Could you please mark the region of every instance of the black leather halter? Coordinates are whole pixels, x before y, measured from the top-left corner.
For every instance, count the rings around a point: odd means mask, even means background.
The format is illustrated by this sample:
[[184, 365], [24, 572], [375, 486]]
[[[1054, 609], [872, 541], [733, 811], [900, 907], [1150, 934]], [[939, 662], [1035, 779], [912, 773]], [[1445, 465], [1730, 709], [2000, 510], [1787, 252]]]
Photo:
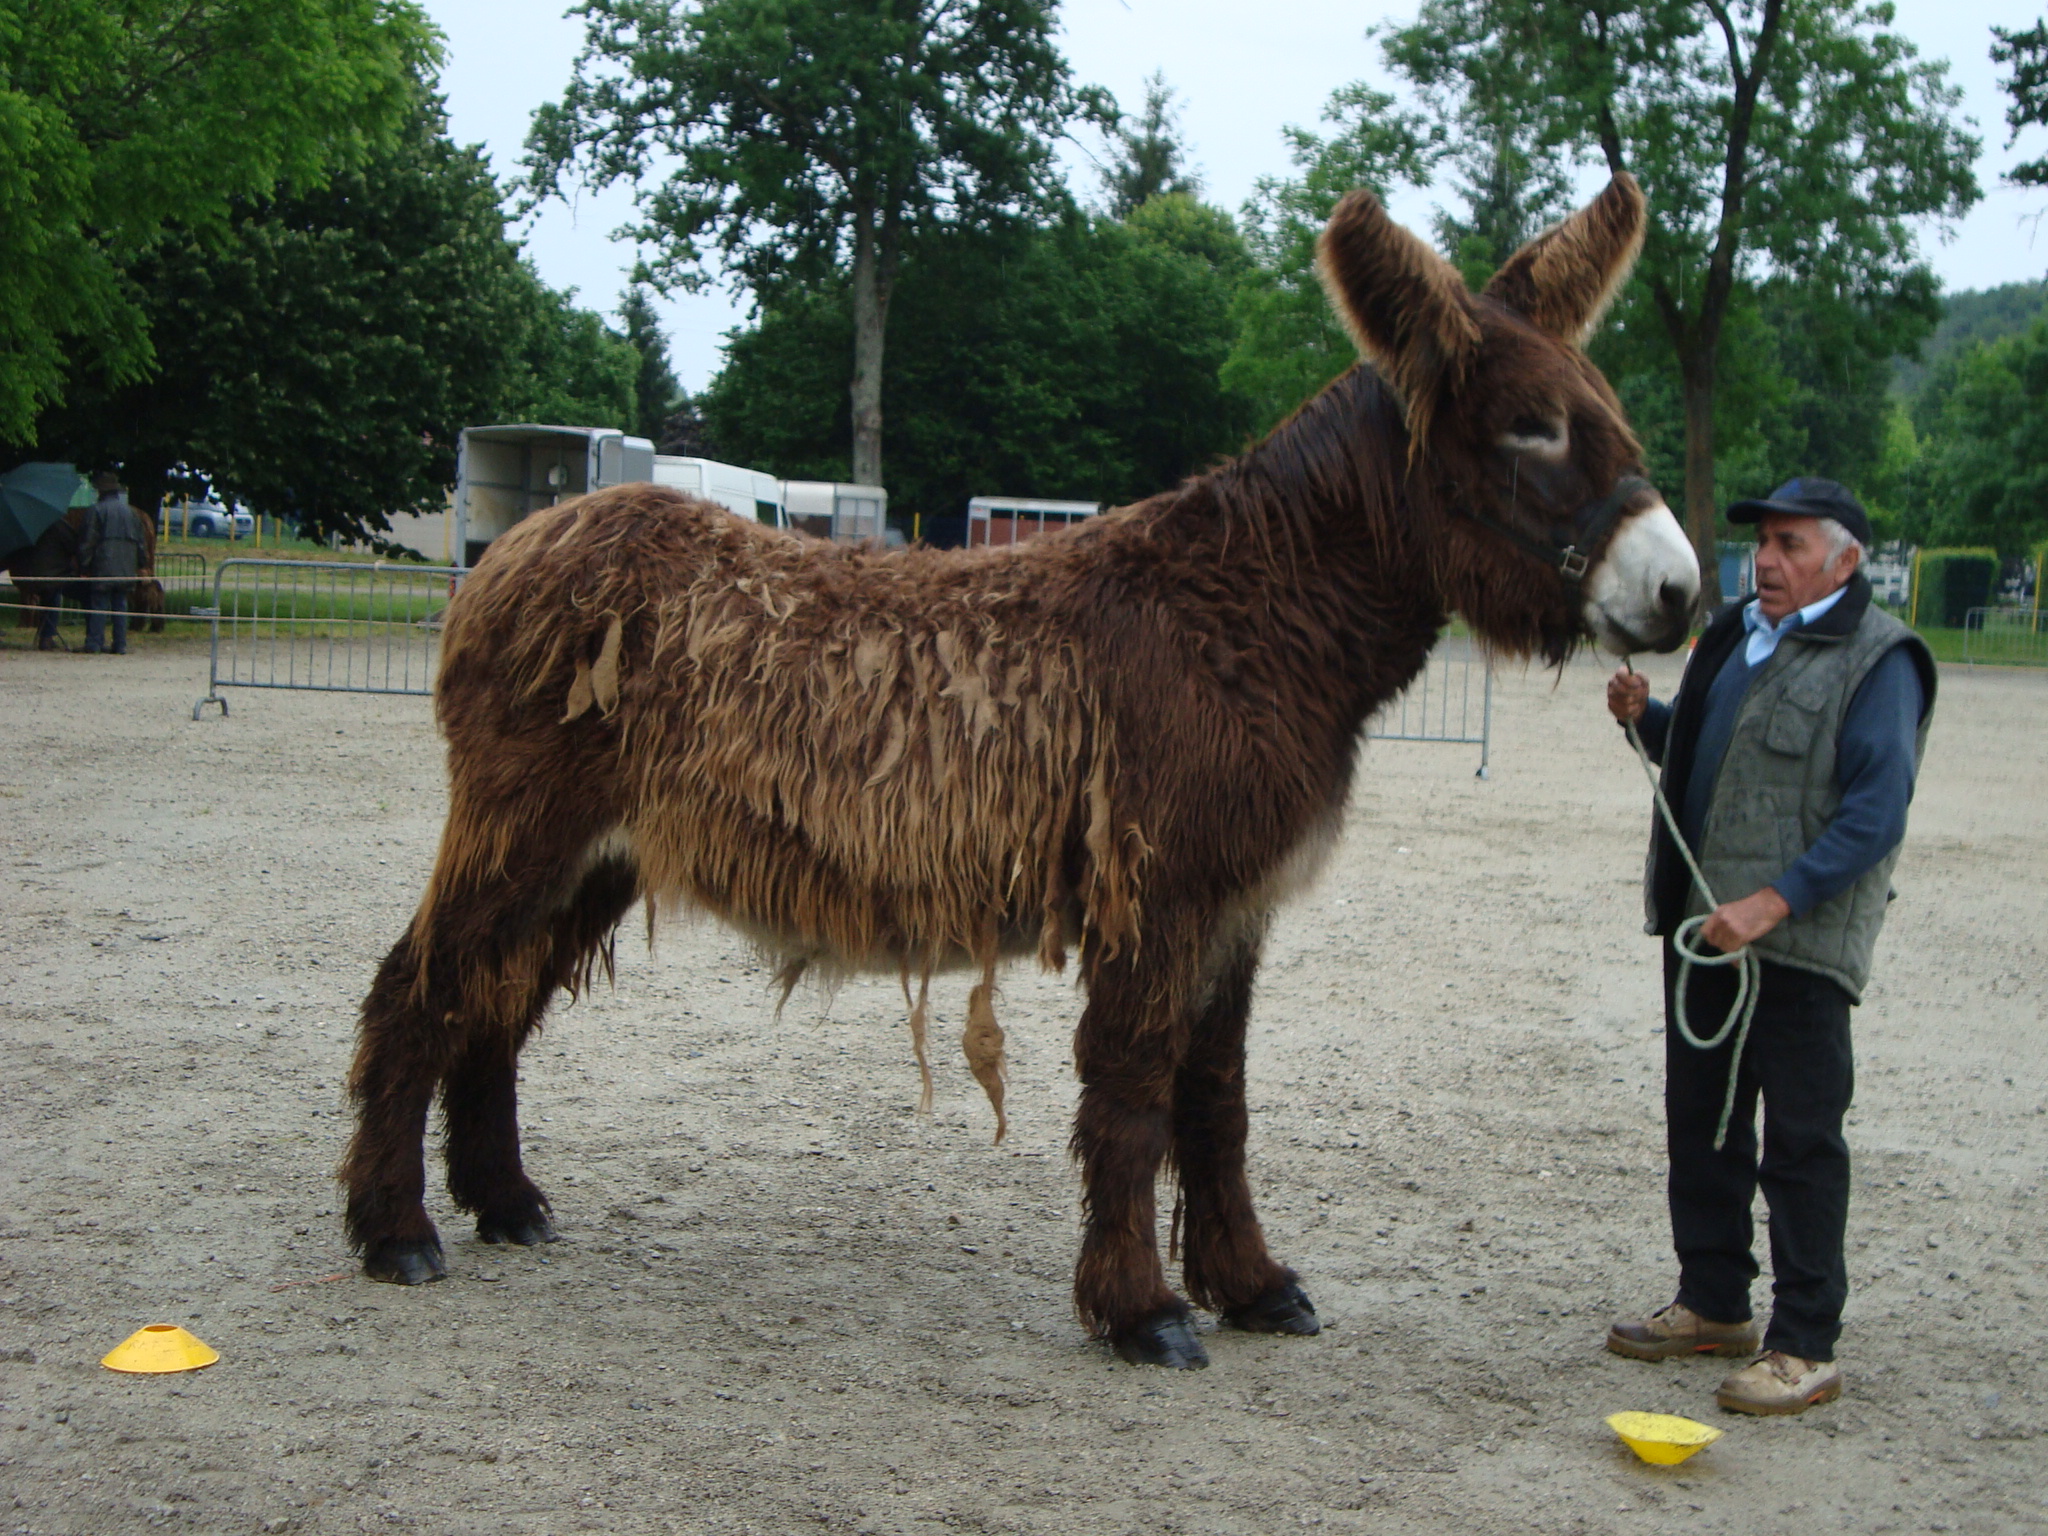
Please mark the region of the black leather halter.
[[1466, 516], [1558, 571], [1566, 582], [1576, 587], [1590, 570], [1589, 550], [1597, 549], [1620, 520], [1626, 504], [1642, 491], [1655, 489], [1649, 481], [1638, 476], [1623, 476], [1607, 496], [1578, 510], [1568, 528], [1550, 530], [1547, 538], [1539, 539], [1478, 512], [1465, 512]]

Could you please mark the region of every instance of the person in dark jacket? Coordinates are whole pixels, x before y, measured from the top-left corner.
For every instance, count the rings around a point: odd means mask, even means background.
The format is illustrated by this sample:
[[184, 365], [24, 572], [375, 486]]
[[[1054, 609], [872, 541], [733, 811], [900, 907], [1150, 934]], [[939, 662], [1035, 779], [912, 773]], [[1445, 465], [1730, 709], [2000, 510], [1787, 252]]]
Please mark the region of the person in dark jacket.
[[[1876, 606], [1860, 565], [1871, 536], [1865, 509], [1836, 482], [1805, 477], [1729, 510], [1731, 522], [1758, 524], [1757, 598], [1725, 608], [1700, 636], [1673, 704], [1651, 701], [1646, 679], [1623, 669], [1608, 681], [1607, 704], [1662, 766], [1661, 788], [1718, 904], [1710, 911], [1660, 817], [1654, 821], [1646, 884], [1647, 931], [1663, 936], [1669, 1205], [1680, 1276], [1675, 1300], [1645, 1318], [1617, 1321], [1608, 1348], [1642, 1360], [1702, 1353], [1756, 1358], [1722, 1382], [1716, 1400], [1727, 1410], [1791, 1414], [1840, 1395], [1843, 1377], [1835, 1355], [1847, 1290], [1844, 1241], [1851, 1171], [1842, 1126], [1854, 1086], [1849, 1014], [1866, 984], [1934, 703], [1937, 676], [1930, 651], [1911, 629]], [[1761, 992], [1739, 1063], [1734, 1035], [1711, 1051], [1692, 1047], [1678, 1030], [1674, 934], [1691, 915], [1705, 918], [1691, 944], [1701, 953], [1750, 947], [1760, 959]], [[1686, 1018], [1696, 1039], [1712, 1039], [1728, 1014], [1737, 986], [1734, 966], [1697, 966], [1687, 981]], [[1751, 1312], [1753, 1196], [1760, 1185], [1769, 1207], [1774, 1309], [1761, 1338]], [[1724, 1145], [1714, 1146], [1732, 1071], [1735, 1094]], [[1764, 1109], [1761, 1157], [1754, 1123], [1759, 1098]]]
[[141, 514], [126, 502], [118, 476], [102, 472], [92, 483], [100, 498], [86, 512], [79, 550], [80, 569], [88, 577], [86, 653], [103, 651], [108, 617], [112, 617], [112, 654], [126, 654], [129, 594], [145, 563], [145, 550], [152, 544], [151, 531]]
[[58, 626], [66, 593], [80, 573], [78, 561], [83, 509], [73, 508], [50, 524], [20, 562], [14, 581], [27, 603], [33, 607], [37, 631], [37, 649], [47, 651], [58, 646]]

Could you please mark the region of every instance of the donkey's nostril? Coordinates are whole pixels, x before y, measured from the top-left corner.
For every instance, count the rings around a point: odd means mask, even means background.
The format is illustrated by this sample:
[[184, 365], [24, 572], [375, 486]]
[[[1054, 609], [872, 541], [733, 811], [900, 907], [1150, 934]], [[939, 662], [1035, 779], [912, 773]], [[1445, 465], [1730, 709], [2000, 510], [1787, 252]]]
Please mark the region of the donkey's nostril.
[[1666, 612], [1675, 615], [1689, 610], [1693, 601], [1693, 594], [1684, 584], [1673, 581], [1665, 581], [1660, 588], [1659, 597], [1661, 605]]

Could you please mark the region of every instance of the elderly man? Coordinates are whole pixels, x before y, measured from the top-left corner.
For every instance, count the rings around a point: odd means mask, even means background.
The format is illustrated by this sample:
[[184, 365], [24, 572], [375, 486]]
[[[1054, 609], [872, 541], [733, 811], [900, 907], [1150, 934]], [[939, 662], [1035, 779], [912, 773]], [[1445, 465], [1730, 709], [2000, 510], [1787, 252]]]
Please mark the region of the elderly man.
[[107, 619], [112, 617], [112, 654], [126, 654], [129, 595], [146, 561], [146, 552], [153, 544], [152, 531], [140, 514], [126, 502], [119, 476], [101, 472], [92, 482], [100, 498], [87, 510], [80, 541], [79, 564], [88, 579], [86, 653], [100, 653], [105, 646]]
[[[1683, 918], [1707, 911], [1660, 817], [1654, 825], [1646, 887], [1649, 930], [1664, 936], [1669, 1207], [1680, 1273], [1676, 1299], [1646, 1318], [1617, 1321], [1606, 1342], [1617, 1353], [1649, 1361], [1697, 1353], [1756, 1358], [1722, 1382], [1716, 1399], [1726, 1410], [1788, 1414], [1839, 1396], [1843, 1377], [1834, 1355], [1847, 1291], [1844, 1238], [1851, 1172], [1842, 1126], [1853, 1088], [1849, 1014], [1866, 984], [1935, 698], [1936, 672], [1928, 648], [1909, 628], [1877, 607], [1859, 568], [1871, 535], [1865, 509], [1838, 483], [1806, 477], [1728, 511], [1731, 522], [1759, 524], [1755, 601], [1726, 607], [1700, 636], [1674, 703], [1652, 702], [1645, 678], [1620, 670], [1608, 681], [1607, 705], [1620, 722], [1637, 722], [1647, 749], [1662, 765], [1661, 786], [1718, 902], [1694, 941], [1725, 953], [1750, 945], [1761, 959], [1761, 993], [1740, 1063], [1733, 1037], [1710, 1052], [1691, 1047], [1677, 1030], [1673, 936]], [[1733, 966], [1700, 966], [1690, 975], [1685, 1005], [1694, 1036], [1711, 1039], [1727, 1014], [1737, 988]], [[1751, 1313], [1753, 1195], [1760, 1184], [1769, 1207], [1774, 1309], [1761, 1341]], [[1725, 1145], [1713, 1146], [1731, 1073], [1738, 1075]], [[1754, 1123], [1758, 1099], [1764, 1104], [1761, 1160]]]

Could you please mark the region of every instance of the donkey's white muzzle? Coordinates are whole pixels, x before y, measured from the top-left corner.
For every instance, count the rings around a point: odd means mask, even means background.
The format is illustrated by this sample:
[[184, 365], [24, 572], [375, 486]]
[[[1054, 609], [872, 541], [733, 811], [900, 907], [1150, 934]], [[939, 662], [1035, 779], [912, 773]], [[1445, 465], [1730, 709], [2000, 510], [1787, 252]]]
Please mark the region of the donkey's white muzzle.
[[1629, 515], [1616, 531], [1602, 560], [1588, 573], [1583, 588], [1585, 621], [1601, 648], [1623, 656], [1643, 650], [1670, 651], [1685, 641], [1700, 594], [1701, 576], [1691, 544], [1669, 508], [1660, 500]]

